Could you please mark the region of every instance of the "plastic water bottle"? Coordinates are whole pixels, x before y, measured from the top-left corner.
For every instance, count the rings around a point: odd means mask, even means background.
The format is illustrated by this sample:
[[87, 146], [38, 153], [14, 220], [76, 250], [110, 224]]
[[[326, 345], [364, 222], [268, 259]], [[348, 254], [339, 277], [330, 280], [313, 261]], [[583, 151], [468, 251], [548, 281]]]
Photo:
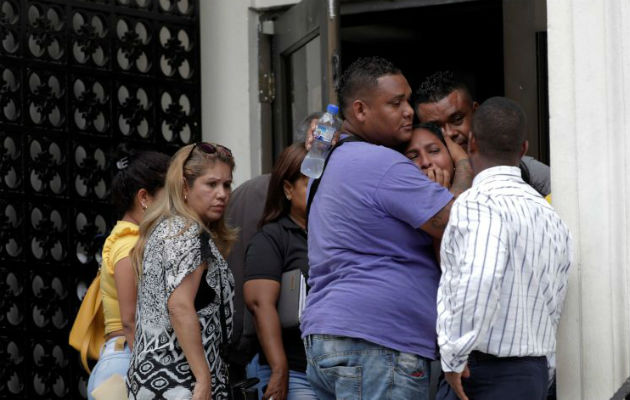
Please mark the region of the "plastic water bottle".
[[337, 126], [335, 117], [338, 112], [338, 107], [330, 103], [327, 107], [327, 112], [323, 114], [318, 123], [314, 133], [314, 140], [311, 149], [307, 154], [301, 165], [301, 173], [311, 178], [316, 179], [321, 176], [326, 158], [331, 148], [331, 144], [335, 131], [336, 133]]

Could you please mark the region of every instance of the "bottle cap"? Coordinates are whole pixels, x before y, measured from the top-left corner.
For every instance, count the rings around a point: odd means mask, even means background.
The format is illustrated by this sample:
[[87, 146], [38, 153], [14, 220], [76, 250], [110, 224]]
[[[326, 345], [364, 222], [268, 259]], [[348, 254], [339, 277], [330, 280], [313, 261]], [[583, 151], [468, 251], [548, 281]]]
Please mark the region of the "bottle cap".
[[333, 104], [329, 104], [327, 107], [327, 112], [332, 114], [335, 115], [338, 113], [338, 106]]

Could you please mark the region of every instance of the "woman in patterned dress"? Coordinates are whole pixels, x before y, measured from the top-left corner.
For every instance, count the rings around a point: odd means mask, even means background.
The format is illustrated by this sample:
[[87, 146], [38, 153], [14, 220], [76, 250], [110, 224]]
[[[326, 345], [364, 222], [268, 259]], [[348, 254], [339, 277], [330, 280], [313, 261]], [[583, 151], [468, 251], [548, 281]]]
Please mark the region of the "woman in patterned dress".
[[235, 237], [235, 232], [225, 225], [224, 212], [230, 197], [234, 163], [231, 152], [223, 146], [205, 143], [184, 146], [173, 156], [166, 178], [164, 195], [146, 215], [140, 226], [140, 237], [132, 255], [139, 279], [135, 341], [127, 379], [129, 399], [144, 400], [155, 399], [176, 400], [220, 400], [228, 398], [227, 365], [220, 350], [231, 335], [232, 323], [234, 280], [224, 259]]

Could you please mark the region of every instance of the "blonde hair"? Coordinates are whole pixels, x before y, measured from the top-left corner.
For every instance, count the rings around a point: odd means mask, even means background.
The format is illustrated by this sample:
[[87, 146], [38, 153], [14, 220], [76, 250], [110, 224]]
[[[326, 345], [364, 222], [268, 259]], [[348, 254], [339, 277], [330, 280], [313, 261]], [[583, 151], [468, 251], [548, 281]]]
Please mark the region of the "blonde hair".
[[184, 197], [184, 182], [190, 189], [196, 179], [206, 173], [208, 169], [218, 162], [222, 162], [228, 165], [233, 172], [235, 164], [231, 154], [219, 145], [214, 145], [218, 150], [211, 154], [199, 149], [194, 143], [180, 148], [172, 158], [166, 176], [164, 192], [146, 213], [140, 225], [139, 232], [139, 238], [131, 253], [132, 264], [139, 280], [142, 273], [142, 265], [145, 246], [148, 238], [158, 224], [165, 218], [179, 216], [186, 219], [187, 223], [180, 233], [184, 233], [195, 222], [200, 228], [200, 233], [205, 230], [211, 237], [224, 257], [228, 255], [232, 245], [237, 237], [237, 230], [227, 226], [224, 215], [218, 220], [207, 225], [202, 220], [198, 214], [189, 207]]

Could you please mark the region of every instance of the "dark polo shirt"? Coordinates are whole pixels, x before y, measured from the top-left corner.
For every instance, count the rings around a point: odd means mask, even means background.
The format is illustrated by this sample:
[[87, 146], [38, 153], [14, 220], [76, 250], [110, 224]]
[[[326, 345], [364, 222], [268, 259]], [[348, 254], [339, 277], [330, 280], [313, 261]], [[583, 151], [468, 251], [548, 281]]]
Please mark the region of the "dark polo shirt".
[[232, 338], [235, 348], [231, 351], [229, 359], [231, 366], [241, 366], [243, 370], [238, 372], [233, 370], [231, 377], [237, 380], [237, 376], [244, 375], [244, 369], [255, 353], [255, 338], [242, 336], [243, 331], [244, 315], [247, 313], [243, 298], [244, 266], [246, 249], [252, 237], [258, 230], [257, 226], [262, 216], [267, 194], [271, 174], [265, 174], [246, 181], [235, 189], [231, 196], [228, 206], [226, 216], [229, 225], [239, 229], [238, 239], [234, 244], [231, 252], [227, 258], [228, 265], [232, 271], [235, 281], [234, 311], [233, 320], [234, 327]]
[[[245, 260], [245, 272], [244, 281], [255, 279], [269, 279], [281, 282], [281, 277], [284, 272], [299, 268], [307, 278], [308, 276], [307, 237], [305, 231], [292, 221], [289, 217], [285, 216], [275, 222], [267, 224], [252, 239], [248, 247]], [[290, 370], [305, 372], [306, 368], [306, 358], [299, 328], [282, 330], [282, 339]], [[268, 364], [264, 352], [260, 351], [260, 364]]]

